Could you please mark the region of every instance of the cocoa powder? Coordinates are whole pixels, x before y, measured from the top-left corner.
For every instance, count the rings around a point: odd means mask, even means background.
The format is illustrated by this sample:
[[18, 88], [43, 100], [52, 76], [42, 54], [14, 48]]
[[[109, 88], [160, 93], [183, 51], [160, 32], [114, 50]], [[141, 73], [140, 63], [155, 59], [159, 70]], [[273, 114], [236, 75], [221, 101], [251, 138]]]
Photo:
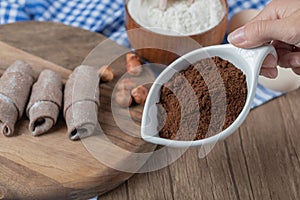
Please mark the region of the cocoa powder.
[[219, 57], [214, 57], [203, 59], [195, 64], [191, 65], [186, 69], [176, 74], [166, 83], [162, 86], [161, 91], [160, 101], [157, 105], [158, 107], [159, 133], [160, 137], [177, 140], [198, 140], [216, 134], [230, 126], [236, 119], [242, 110], [245, 104], [247, 95], [247, 89], [246, 78], [242, 71], [234, 66], [232, 63]]

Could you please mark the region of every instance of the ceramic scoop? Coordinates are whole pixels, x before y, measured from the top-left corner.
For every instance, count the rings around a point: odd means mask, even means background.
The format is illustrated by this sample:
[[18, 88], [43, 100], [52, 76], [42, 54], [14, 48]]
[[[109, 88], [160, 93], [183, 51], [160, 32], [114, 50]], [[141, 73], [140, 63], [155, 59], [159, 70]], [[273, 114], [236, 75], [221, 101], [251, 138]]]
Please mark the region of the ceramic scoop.
[[[149, 92], [149, 94], [146, 100], [142, 119], [141, 136], [145, 141], [156, 144], [182, 148], [213, 144], [220, 140], [224, 139], [236, 131], [245, 119], [249, 112], [254, 98], [261, 66], [265, 58], [270, 54], [277, 58], [276, 51], [272, 45], [267, 45], [251, 49], [244, 49], [238, 48], [230, 44], [223, 45], [218, 45], [201, 48], [188, 53], [179, 58], [169, 65], [158, 77], [153, 84]], [[172, 78], [174, 74], [186, 69], [191, 64], [193, 64], [202, 59], [212, 57], [217, 56], [232, 63], [246, 75], [247, 89], [247, 97], [245, 105], [238, 117], [229, 127], [219, 133], [200, 140], [190, 141], [183, 141], [160, 138], [158, 128], [159, 124], [158, 119], [158, 110], [156, 105], [160, 100], [161, 87]]]

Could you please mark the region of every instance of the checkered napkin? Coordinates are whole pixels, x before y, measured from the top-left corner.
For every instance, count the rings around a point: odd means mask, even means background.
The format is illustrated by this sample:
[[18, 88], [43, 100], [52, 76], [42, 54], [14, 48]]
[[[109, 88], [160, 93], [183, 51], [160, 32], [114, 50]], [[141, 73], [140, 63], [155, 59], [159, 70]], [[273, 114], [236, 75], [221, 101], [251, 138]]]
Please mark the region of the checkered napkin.
[[[101, 33], [113, 40], [119, 44], [128, 47], [130, 46], [125, 29], [124, 22], [124, 0], [0, 0], [0, 24], [11, 23], [17, 21], [31, 20], [60, 22], [71, 26], [80, 27], [92, 31]], [[229, 10], [228, 15], [229, 19], [236, 13], [242, 10], [251, 8], [262, 9], [266, 5], [269, 0], [228, 0]], [[258, 106], [282, 94], [282, 93], [277, 92], [267, 89], [260, 85], [259, 84], [252, 107]]]

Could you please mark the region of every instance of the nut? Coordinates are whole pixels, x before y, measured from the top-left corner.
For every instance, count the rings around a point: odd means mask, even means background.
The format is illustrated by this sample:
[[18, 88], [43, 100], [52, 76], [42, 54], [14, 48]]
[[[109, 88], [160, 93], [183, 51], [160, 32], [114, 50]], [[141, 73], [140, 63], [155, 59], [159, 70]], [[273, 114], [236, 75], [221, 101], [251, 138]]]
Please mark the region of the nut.
[[140, 61], [139, 57], [134, 53], [132, 52], [130, 52], [126, 54], [126, 63], [130, 62], [132, 60], [136, 60]]
[[135, 88], [131, 91], [131, 94], [134, 100], [137, 104], [143, 104], [145, 101], [147, 97], [148, 93], [148, 89], [142, 85], [139, 86]]
[[140, 75], [142, 71], [142, 67], [140, 62], [137, 60], [130, 60], [132, 61], [128, 62], [126, 68], [127, 66], [127, 71], [130, 75], [134, 76], [138, 76]]
[[114, 76], [113, 72], [109, 66], [107, 65], [105, 65], [101, 67], [98, 71], [98, 73], [100, 77], [101, 82], [108, 82], [113, 80]]
[[118, 105], [124, 108], [127, 107], [129, 107], [132, 103], [133, 99], [132, 101], [132, 95], [131, 97], [130, 91], [126, 90], [118, 90], [115, 94], [115, 100]]
[[117, 90], [126, 90], [131, 91], [134, 87], [135, 89], [136, 85], [135, 81], [129, 78], [126, 78], [122, 79], [122, 80], [118, 82], [117, 86]]
[[141, 74], [142, 70], [142, 65], [139, 58], [136, 54], [132, 53], [127, 53], [126, 56], [126, 65], [127, 71], [130, 75], [135, 76], [139, 76]]

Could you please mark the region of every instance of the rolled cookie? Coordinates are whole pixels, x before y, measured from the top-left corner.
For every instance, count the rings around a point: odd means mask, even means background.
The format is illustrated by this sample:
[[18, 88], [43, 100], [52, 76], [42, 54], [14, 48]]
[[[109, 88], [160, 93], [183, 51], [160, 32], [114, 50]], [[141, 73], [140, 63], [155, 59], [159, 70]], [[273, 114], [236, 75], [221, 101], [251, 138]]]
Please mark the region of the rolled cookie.
[[64, 115], [66, 122], [68, 135], [71, 140], [77, 140], [81, 138], [87, 137], [93, 134], [98, 123], [99, 92], [99, 77], [96, 68], [88, 66], [82, 65], [75, 69], [69, 78], [65, 86], [64, 97]]
[[33, 85], [31, 94], [29, 102], [26, 111], [27, 116], [30, 120], [29, 129], [33, 136], [38, 136], [46, 132], [52, 128], [56, 124], [58, 116], [62, 106], [62, 81], [61, 76], [57, 73], [53, 71], [49, 70], [43, 70], [40, 74], [37, 82]]
[[9, 67], [4, 73], [0, 79], [0, 129], [2, 133], [6, 136], [12, 136], [14, 132], [14, 127], [18, 119], [22, 117], [24, 110], [26, 104], [29, 96], [31, 87], [34, 82], [35, 78], [34, 77], [34, 73], [31, 67], [26, 63], [22, 61], [17, 61]]

